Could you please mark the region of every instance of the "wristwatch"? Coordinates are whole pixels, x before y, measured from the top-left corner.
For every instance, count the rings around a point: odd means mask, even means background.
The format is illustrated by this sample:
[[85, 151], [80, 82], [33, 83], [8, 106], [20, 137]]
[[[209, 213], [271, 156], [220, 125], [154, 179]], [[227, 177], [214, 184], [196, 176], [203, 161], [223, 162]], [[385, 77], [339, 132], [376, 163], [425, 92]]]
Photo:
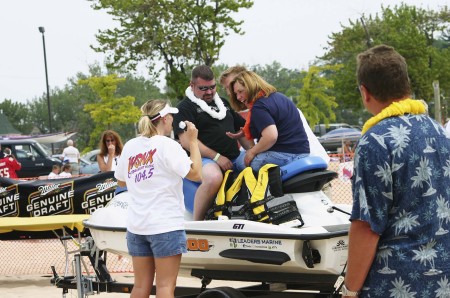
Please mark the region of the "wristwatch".
[[342, 293], [342, 296], [357, 297], [360, 293], [360, 291], [352, 291], [348, 290], [345, 284], [344, 284], [341, 289]]

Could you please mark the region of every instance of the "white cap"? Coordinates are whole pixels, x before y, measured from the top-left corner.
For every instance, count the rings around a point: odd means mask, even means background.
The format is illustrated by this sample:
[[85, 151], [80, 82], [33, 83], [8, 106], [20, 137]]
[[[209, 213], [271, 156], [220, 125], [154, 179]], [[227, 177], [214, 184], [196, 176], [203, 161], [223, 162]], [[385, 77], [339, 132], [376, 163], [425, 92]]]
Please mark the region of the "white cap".
[[167, 115], [168, 114], [175, 114], [179, 112], [179, 111], [177, 108], [169, 106], [171, 105], [166, 104], [166, 105], [159, 113], [155, 115], [150, 117], [151, 121], [154, 121], [158, 119]]
[[163, 117], [167, 115], [168, 114], [175, 114], [179, 112], [179, 110], [178, 109], [167, 104], [159, 113], [161, 117]]

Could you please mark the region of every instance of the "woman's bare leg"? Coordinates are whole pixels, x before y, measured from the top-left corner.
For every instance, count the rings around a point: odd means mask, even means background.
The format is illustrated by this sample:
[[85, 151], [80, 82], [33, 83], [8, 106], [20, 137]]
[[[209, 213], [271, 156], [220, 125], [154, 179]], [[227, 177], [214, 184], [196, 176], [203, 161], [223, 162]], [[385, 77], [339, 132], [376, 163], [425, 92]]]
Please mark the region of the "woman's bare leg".
[[134, 286], [130, 298], [148, 298], [150, 295], [154, 279], [155, 273], [155, 259], [152, 257], [132, 257], [134, 275]]
[[156, 270], [156, 298], [173, 298], [178, 274], [181, 260], [181, 254], [177, 255], [163, 258], [155, 258]]

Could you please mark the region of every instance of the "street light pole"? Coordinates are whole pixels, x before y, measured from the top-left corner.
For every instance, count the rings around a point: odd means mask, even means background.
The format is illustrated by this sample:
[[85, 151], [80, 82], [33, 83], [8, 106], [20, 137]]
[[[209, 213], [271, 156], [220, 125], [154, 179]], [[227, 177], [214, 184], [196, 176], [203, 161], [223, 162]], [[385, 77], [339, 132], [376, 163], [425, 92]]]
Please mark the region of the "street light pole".
[[[52, 129], [51, 110], [50, 100], [49, 89], [48, 77], [47, 62], [46, 55], [45, 38], [44, 34], [45, 30], [44, 27], [39, 27], [39, 32], [42, 33], [43, 46], [44, 56], [45, 72], [46, 80], [47, 100], [48, 113], [49, 127], [49, 132], [52, 133]], [[54, 153], [53, 142], [52, 144], [52, 154]]]

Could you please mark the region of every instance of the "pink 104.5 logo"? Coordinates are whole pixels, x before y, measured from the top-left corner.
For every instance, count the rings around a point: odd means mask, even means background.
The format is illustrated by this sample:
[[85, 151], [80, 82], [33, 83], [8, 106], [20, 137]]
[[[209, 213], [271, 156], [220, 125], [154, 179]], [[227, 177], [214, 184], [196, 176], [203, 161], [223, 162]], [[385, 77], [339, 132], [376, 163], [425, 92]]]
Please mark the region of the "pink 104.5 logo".
[[136, 183], [150, 178], [153, 174], [154, 167], [150, 167], [150, 168], [145, 169], [136, 173], [135, 176], [135, 181]]

